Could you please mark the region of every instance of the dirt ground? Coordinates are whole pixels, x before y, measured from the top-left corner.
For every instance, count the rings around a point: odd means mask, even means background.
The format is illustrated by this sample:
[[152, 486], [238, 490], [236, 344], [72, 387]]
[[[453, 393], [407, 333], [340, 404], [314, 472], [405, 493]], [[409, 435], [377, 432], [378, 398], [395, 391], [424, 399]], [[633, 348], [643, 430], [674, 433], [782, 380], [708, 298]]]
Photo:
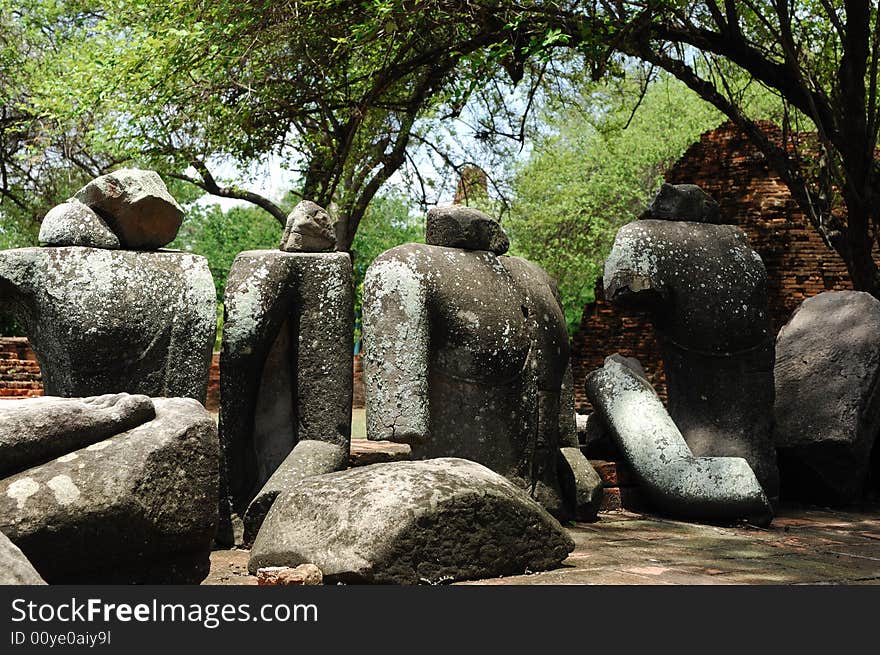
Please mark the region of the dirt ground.
[[[601, 514], [598, 522], [574, 524], [569, 530], [577, 547], [559, 569], [533, 574], [468, 582], [463, 584], [521, 585], [526, 584], [552, 585], [587, 584], [624, 585], [678, 584], [691, 585], [716, 584], [880, 584], [880, 506], [872, 506], [856, 511], [840, 511], [821, 508], [784, 507], [768, 529], [749, 526], [723, 527], [688, 523], [624, 511]], [[211, 572], [203, 584], [226, 585], [256, 584], [256, 578], [247, 574], [248, 550], [221, 550], [213, 553]]]

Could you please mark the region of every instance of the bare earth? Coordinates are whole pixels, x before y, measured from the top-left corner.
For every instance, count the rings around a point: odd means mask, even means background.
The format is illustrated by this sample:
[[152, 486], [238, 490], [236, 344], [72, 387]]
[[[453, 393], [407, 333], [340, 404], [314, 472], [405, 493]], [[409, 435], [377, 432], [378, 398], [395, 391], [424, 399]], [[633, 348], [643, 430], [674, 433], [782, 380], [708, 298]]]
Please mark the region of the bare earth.
[[[560, 569], [540, 573], [470, 582], [466, 584], [521, 585], [586, 584], [629, 585], [672, 584], [880, 584], [880, 506], [872, 506], [857, 512], [792, 507], [784, 508], [769, 529], [747, 527], [722, 527], [687, 523], [624, 511], [601, 514], [599, 522], [574, 524], [569, 530], [577, 546]], [[247, 574], [248, 550], [223, 550], [212, 553], [212, 571], [203, 584], [224, 585], [256, 584], [256, 578]]]

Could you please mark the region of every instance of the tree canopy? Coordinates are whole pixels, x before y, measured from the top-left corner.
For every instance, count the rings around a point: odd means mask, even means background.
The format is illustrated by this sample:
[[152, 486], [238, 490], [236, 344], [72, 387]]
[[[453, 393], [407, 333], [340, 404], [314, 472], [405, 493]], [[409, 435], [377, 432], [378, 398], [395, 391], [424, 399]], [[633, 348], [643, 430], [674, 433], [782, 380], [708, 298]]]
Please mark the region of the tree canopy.
[[660, 187], [664, 173], [703, 132], [721, 123], [722, 115], [673, 78], [663, 75], [652, 82], [633, 76], [619, 82], [585, 83], [565, 108], [547, 107], [546, 132], [538, 137], [532, 156], [519, 168], [513, 185], [515, 198], [507, 225], [512, 238], [513, 252], [538, 262], [557, 279], [570, 333], [578, 329], [584, 304], [593, 301], [593, 289], [618, 227], [635, 219], [644, 210], [645, 202]]
[[[745, 130], [780, 174], [823, 238], [845, 260], [856, 288], [880, 293], [875, 250], [880, 232], [877, 149], [880, 11], [870, 0], [753, 0], [693, 2], [682, 0], [589, 1], [403, 0], [263, 2], [195, 2], [179, 0], [31, 0], [14, 4], [1, 0], [4, 20], [0, 48], [0, 84], [4, 104], [0, 149], [3, 213], [24, 210], [16, 201], [28, 195], [42, 202], [64, 196], [66, 186], [124, 162], [147, 166], [213, 194], [251, 201], [282, 222], [285, 208], [267, 194], [246, 188], [248, 180], [226, 181], [216, 172], [223, 162], [236, 162], [243, 168], [276, 156], [291, 170], [291, 191], [333, 208], [347, 225], [342, 249], [350, 249], [371, 200], [402, 167], [418, 168], [417, 149], [428, 149], [454, 168], [438, 126], [458, 120], [475, 99], [486, 100], [469, 136], [476, 147], [508, 137], [523, 144], [529, 138], [516, 116], [534, 109], [540, 93], [576, 98], [577, 80], [622, 74], [634, 58], [672, 75]], [[751, 84], [776, 94], [782, 106], [783, 143], [770, 138], [743, 99]], [[801, 143], [803, 131], [816, 130], [815, 143]]]

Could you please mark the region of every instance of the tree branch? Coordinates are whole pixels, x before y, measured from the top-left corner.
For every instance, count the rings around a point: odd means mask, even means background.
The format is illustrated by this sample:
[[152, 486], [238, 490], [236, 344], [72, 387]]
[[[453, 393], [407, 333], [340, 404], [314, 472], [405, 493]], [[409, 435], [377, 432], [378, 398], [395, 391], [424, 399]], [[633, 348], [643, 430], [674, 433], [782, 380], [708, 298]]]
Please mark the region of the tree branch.
[[183, 174], [169, 173], [170, 177], [190, 183], [216, 196], [242, 200], [252, 203], [262, 208], [275, 218], [282, 226], [286, 226], [287, 216], [283, 209], [267, 198], [259, 194], [232, 186], [220, 187], [203, 162], [196, 160], [190, 163], [200, 175], [201, 179], [194, 178]]

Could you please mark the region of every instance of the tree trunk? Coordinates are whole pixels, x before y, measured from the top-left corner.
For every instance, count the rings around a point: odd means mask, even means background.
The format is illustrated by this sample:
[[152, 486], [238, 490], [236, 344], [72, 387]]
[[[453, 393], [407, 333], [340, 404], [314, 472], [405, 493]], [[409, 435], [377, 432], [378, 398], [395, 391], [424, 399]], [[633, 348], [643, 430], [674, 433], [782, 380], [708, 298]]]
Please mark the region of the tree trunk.
[[873, 240], [870, 234], [870, 226], [872, 217], [870, 209], [863, 200], [852, 198], [849, 193], [844, 195], [847, 208], [847, 227], [845, 235], [845, 241], [839, 251], [847, 267], [853, 286], [855, 290], [864, 291], [880, 299], [880, 273], [873, 256]]

